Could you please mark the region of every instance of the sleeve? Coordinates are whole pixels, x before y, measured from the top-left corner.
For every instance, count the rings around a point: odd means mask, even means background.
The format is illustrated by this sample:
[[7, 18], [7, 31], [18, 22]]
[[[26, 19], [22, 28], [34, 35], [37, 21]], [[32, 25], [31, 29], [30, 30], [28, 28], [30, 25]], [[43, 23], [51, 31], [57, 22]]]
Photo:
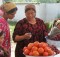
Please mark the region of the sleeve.
[[57, 31], [56, 27], [52, 27], [50, 33], [49, 31], [48, 35], [51, 36], [55, 35]]
[[47, 31], [45, 23], [42, 21], [44, 20], [40, 21], [40, 22], [42, 29], [41, 27], [42, 31], [42, 38], [45, 43], [46, 41], [45, 37], [48, 35], [48, 31]]
[[48, 34], [45, 23], [42, 21], [42, 26], [44, 37], [48, 35]]
[[1, 21], [0, 24], [0, 30], [4, 30], [4, 25]]
[[15, 41], [15, 36], [17, 35], [21, 35], [22, 33], [22, 24], [19, 22], [18, 22], [15, 27], [12, 38], [13, 38], [14, 43]]

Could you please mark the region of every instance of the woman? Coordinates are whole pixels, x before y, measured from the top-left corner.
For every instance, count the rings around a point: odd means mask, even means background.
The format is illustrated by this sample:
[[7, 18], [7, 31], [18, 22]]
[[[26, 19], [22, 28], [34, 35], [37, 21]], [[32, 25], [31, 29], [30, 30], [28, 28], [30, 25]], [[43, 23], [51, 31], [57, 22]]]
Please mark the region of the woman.
[[23, 54], [23, 47], [29, 45], [27, 44], [35, 41], [43, 42], [41, 41], [46, 42], [45, 36], [47, 35], [46, 29], [44, 24], [43, 20], [40, 19], [35, 17], [36, 15], [36, 10], [34, 5], [33, 4], [29, 4], [25, 6], [25, 12], [26, 18], [21, 19], [23, 20], [18, 21], [14, 30], [13, 36], [13, 40], [16, 42], [17, 42], [16, 48], [15, 51], [15, 57], [25, 57]]
[[48, 35], [50, 38], [51, 39], [60, 41], [60, 20], [57, 20], [55, 23], [54, 27], [51, 28], [51, 30], [48, 34]]
[[8, 57], [12, 56], [11, 55], [11, 51], [10, 40], [10, 32], [9, 25], [7, 21], [9, 20], [7, 19], [11, 19], [15, 16], [17, 9], [17, 8], [15, 4], [11, 2], [8, 2], [4, 3], [1, 7], [2, 12], [3, 10], [3, 15], [0, 19], [0, 28], [3, 32], [4, 30], [4, 40], [2, 44], [2, 46], [8, 50], [9, 52], [9, 56]]

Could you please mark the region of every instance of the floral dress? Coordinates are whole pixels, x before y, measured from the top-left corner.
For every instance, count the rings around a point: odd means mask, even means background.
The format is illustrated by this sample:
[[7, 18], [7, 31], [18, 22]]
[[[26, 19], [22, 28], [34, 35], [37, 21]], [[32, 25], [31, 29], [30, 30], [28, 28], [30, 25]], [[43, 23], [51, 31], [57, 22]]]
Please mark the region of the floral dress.
[[[3, 47], [9, 50], [9, 52], [11, 52], [10, 39], [10, 31], [8, 22], [3, 18], [0, 18], [0, 29], [4, 31], [4, 40], [2, 44]], [[10, 55], [8, 56], [10, 57]]]
[[9, 52], [4, 49], [4, 47], [0, 46], [0, 57], [8, 57]]
[[27, 44], [35, 41], [43, 42], [42, 41], [46, 42], [45, 35], [46, 37], [47, 33], [46, 28], [44, 23], [41, 19], [37, 18], [36, 19], [36, 24], [33, 25], [28, 22], [26, 18], [25, 18], [21, 20], [16, 24], [15, 30], [14, 28], [13, 39], [15, 42], [15, 36], [18, 35], [24, 35], [24, 34], [29, 32], [30, 33], [32, 34], [32, 37], [29, 39], [22, 40], [17, 42], [15, 53], [15, 57], [24, 57], [23, 52], [23, 47], [29, 45]]

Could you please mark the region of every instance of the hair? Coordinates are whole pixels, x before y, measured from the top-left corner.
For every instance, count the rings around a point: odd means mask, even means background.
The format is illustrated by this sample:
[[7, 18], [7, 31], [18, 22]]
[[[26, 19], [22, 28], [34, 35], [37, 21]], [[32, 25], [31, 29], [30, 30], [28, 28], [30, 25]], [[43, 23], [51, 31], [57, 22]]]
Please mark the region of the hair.
[[32, 8], [26, 8], [25, 11], [25, 13], [30, 10], [34, 10], [32, 11], [36, 12], [36, 10]]
[[60, 21], [60, 18], [56, 19], [55, 19], [53, 23], [53, 27], [56, 26], [56, 23], [59, 19]]
[[13, 12], [17, 11], [17, 7], [7, 12], [9, 14], [13, 13]]
[[53, 28], [56, 24], [57, 20], [54, 20], [53, 24]]

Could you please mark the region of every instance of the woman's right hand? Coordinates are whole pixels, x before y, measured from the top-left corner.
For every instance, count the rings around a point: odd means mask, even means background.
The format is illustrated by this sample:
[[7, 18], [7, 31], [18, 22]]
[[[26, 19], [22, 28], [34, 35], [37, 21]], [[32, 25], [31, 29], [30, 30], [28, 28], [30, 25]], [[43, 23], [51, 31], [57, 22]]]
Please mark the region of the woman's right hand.
[[24, 35], [25, 39], [30, 39], [32, 36], [32, 34], [30, 33], [25, 33]]

